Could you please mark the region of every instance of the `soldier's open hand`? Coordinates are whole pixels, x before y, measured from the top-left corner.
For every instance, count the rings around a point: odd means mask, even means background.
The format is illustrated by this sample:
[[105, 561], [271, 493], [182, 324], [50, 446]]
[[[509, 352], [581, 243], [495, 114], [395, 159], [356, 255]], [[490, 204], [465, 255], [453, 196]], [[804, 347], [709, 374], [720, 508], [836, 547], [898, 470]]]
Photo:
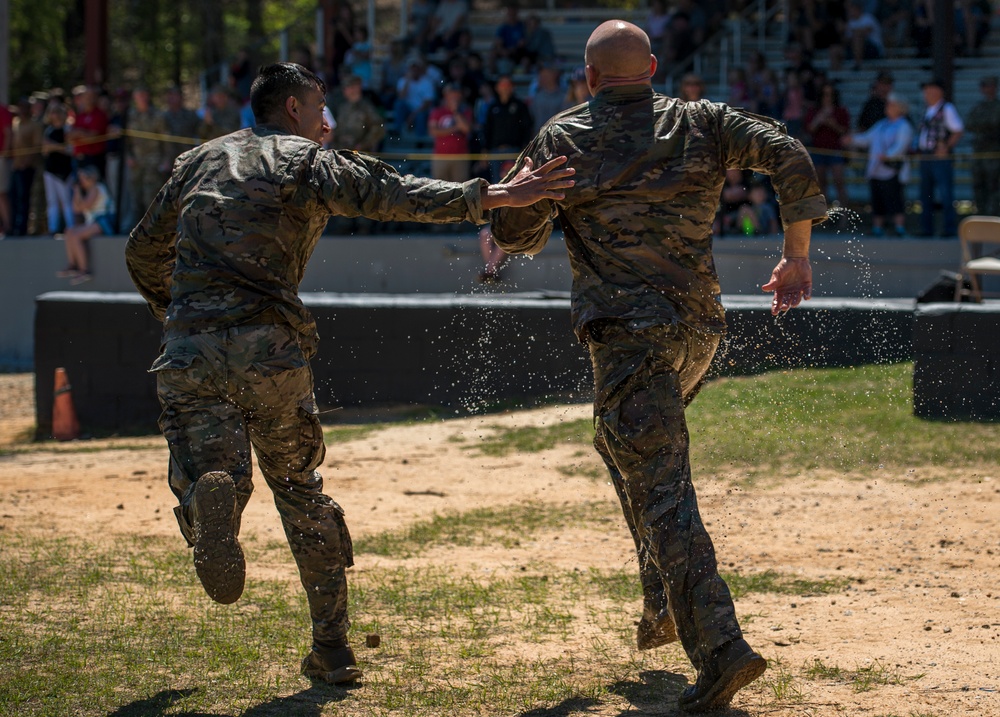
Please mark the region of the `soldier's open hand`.
[[564, 166], [568, 158], [560, 155], [534, 170], [531, 158], [526, 158], [520, 171], [507, 183], [489, 186], [483, 198], [483, 209], [489, 209], [503, 206], [524, 207], [545, 199], [558, 201], [565, 198], [565, 189], [572, 187], [576, 182], [569, 178], [575, 173], [575, 169]]
[[792, 258], [786, 257], [781, 259], [773, 271], [769, 282], [761, 287], [764, 292], [774, 292], [771, 307], [772, 315], [777, 315], [797, 306], [804, 300], [810, 300], [812, 291], [812, 274], [811, 265], [808, 258]]

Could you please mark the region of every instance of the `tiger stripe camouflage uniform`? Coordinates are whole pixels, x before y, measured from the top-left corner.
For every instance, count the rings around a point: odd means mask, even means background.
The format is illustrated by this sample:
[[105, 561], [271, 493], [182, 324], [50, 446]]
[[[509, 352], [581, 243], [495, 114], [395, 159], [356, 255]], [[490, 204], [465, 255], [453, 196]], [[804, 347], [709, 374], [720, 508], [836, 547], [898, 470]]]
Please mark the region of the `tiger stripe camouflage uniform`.
[[592, 100], [553, 117], [523, 152], [516, 168], [529, 156], [536, 165], [564, 153], [576, 171], [576, 186], [559, 202], [544, 201], [523, 209], [502, 208], [493, 212], [492, 229], [498, 245], [509, 253], [538, 253], [551, 233], [553, 216], [559, 216], [573, 273], [572, 322], [579, 339], [589, 344], [595, 375], [595, 447], [606, 462], [639, 552], [646, 614], [666, 604], [688, 656], [700, 673], [714, 649], [742, 636], [728, 588], [719, 575], [713, 545], [701, 521], [690, 473], [684, 407], [694, 398], [726, 327], [720, 288], [713, 261], [711, 228], [727, 168], [749, 168], [772, 175], [785, 223], [825, 218], [826, 208], [809, 156], [778, 122], [707, 101], [687, 103], [653, 92], [648, 84], [605, 87]]
[[256, 452], [262, 473], [273, 494], [310, 605], [315, 645], [338, 645], [349, 629], [345, 569], [353, 564], [351, 543], [341, 507], [324, 494], [319, 468], [325, 452], [309, 364], [317, 343], [316, 324], [296, 293], [307, 262], [330, 216], [360, 214], [380, 220], [483, 223], [480, 180], [457, 184], [399, 175], [393, 168], [363, 154], [326, 151], [310, 140], [265, 127], [241, 131], [181, 154], [172, 175], [126, 243], [126, 260], [133, 282], [164, 326], [164, 347], [152, 367], [163, 412], [159, 422], [170, 448], [169, 483], [180, 504], [175, 510], [182, 534], [192, 544], [191, 498], [196, 480], [210, 470], [231, 473], [238, 493], [237, 519], [252, 493], [250, 447]]

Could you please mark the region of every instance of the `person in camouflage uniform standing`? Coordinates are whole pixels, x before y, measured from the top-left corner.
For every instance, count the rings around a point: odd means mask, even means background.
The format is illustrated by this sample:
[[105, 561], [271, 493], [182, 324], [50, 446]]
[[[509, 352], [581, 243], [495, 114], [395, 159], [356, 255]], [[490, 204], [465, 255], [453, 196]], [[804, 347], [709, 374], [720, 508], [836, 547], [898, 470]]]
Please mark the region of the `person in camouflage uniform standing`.
[[137, 87], [132, 94], [132, 106], [128, 118], [128, 136], [126, 142], [126, 164], [128, 169], [131, 204], [127, 217], [131, 221], [138, 221], [152, 201], [163, 184], [164, 178], [163, 167], [166, 156], [166, 150], [163, 138], [167, 133], [167, 127], [162, 114], [151, 105], [149, 90], [144, 87]]
[[737, 691], [764, 673], [767, 662], [744, 641], [728, 588], [718, 573], [713, 544], [700, 518], [690, 472], [685, 408], [694, 398], [726, 327], [721, 292], [713, 262], [711, 229], [727, 168], [751, 168], [771, 175], [781, 203], [785, 232], [783, 256], [763, 290], [774, 291], [772, 312], [785, 311], [811, 296], [811, 272], [808, 250], [812, 224], [826, 217], [826, 208], [808, 152], [778, 122], [707, 101], [685, 102], [653, 92], [650, 79], [657, 67], [646, 34], [633, 24], [615, 20], [602, 24], [592, 34], [586, 47], [586, 78], [593, 99], [552, 117], [522, 153], [515, 169], [558, 155], [569, 156], [579, 179], [564, 201], [544, 201], [524, 209], [502, 209], [493, 213], [492, 230], [498, 245], [507, 252], [534, 254], [546, 244], [556, 215], [563, 230], [573, 273], [572, 320], [577, 336], [590, 347], [595, 379], [595, 447], [607, 465], [637, 547], [645, 607], [636, 633], [639, 650], [680, 640], [699, 677], [677, 700], [684, 711], [703, 711], [725, 707]]
[[375, 107], [362, 95], [362, 80], [359, 76], [349, 75], [344, 81], [342, 88], [344, 102], [336, 109], [337, 126], [334, 132], [334, 143], [337, 148], [369, 153], [376, 152], [385, 134], [384, 120]]
[[[174, 162], [180, 154], [196, 144], [201, 132], [201, 120], [195, 111], [184, 106], [182, 90], [178, 87], [172, 87], [167, 90], [165, 97], [166, 108], [163, 112], [163, 118], [168, 135], [175, 139], [165, 142], [165, 154], [162, 169], [165, 175], [169, 174]], [[184, 143], [184, 139], [190, 140]]]
[[209, 93], [201, 128], [202, 140], [211, 140], [239, 130], [241, 126], [240, 110], [230, 92], [225, 86], [216, 85]]
[[972, 145], [974, 154], [983, 156], [975, 156], [972, 161], [972, 174], [974, 197], [978, 215], [1000, 216], [1000, 100], [997, 96], [998, 80], [996, 76], [981, 78], [980, 87], [983, 98], [971, 111], [966, 122], [966, 129], [974, 134]]
[[238, 539], [240, 516], [252, 492], [250, 448], [256, 452], [262, 474], [272, 492], [309, 601], [314, 644], [301, 665], [304, 675], [333, 683], [353, 681], [361, 675], [346, 637], [349, 629], [345, 569], [353, 564], [352, 544], [341, 507], [325, 494], [319, 472], [325, 453], [309, 362], [317, 346], [316, 324], [298, 296], [299, 282], [328, 217], [342, 215], [412, 221], [482, 223], [484, 209], [561, 198], [573, 170], [559, 167], [565, 158], [522, 173], [506, 184], [489, 186], [477, 180], [459, 184], [399, 175], [393, 168], [366, 155], [320, 149], [329, 128], [323, 117], [325, 86], [312, 72], [290, 62], [264, 67], [253, 84], [251, 102], [259, 127], [240, 131], [181, 154], [171, 176], [129, 238], [125, 255], [130, 276], [154, 315], [164, 322], [164, 347], [152, 367], [162, 408], [160, 425], [170, 449], [169, 484], [179, 503], [175, 511], [183, 535], [193, 548], [194, 569], [211, 599], [230, 604], [242, 595], [246, 565]]

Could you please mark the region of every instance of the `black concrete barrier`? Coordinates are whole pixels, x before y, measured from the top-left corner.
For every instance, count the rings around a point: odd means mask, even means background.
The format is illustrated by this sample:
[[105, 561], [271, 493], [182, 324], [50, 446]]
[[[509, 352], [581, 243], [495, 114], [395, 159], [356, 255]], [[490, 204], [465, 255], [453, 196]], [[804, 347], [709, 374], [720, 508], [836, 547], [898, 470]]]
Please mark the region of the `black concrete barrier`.
[[[322, 410], [344, 407], [399, 404], [442, 406], [459, 413], [479, 410], [517, 399], [587, 399], [593, 391], [589, 357], [571, 331], [567, 294], [536, 292], [505, 295], [452, 295], [302, 294], [317, 321], [321, 338], [319, 353], [313, 362], [317, 398]], [[85, 432], [155, 432], [158, 413], [154, 378], [146, 370], [158, 354], [160, 329], [137, 294], [55, 292], [38, 296], [35, 329], [36, 413], [39, 438], [50, 435], [54, 368], [67, 368], [79, 417]], [[906, 360], [911, 357], [912, 300], [816, 299], [776, 319], [770, 315], [768, 297], [725, 297], [730, 329], [711, 372], [716, 375], [746, 374], [787, 367], [840, 366]]]
[[917, 307], [914, 320], [914, 414], [925, 418], [991, 420], [1000, 419], [1000, 303], [991, 302], [983, 304], [951, 303], [922, 304]]

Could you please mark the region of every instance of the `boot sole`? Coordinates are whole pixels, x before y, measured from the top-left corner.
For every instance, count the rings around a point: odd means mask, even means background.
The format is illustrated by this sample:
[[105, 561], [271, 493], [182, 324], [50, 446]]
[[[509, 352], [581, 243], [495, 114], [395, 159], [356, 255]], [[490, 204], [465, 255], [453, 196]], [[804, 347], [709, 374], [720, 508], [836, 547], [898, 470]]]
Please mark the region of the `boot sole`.
[[679, 703], [679, 707], [686, 712], [704, 712], [718, 710], [727, 707], [737, 692], [761, 676], [766, 671], [767, 663], [765, 659], [758, 654], [751, 652], [740, 659], [724, 672], [703, 697], [687, 703]]
[[236, 492], [234, 482], [227, 473], [215, 472], [203, 475], [195, 485], [193, 501], [197, 506], [198, 521], [195, 527], [194, 564], [198, 576], [206, 592], [212, 600], [224, 604], [230, 604], [237, 601], [243, 592], [245, 581], [245, 557], [233, 529], [236, 509]]
[[657, 648], [678, 641], [679, 637], [676, 632], [676, 628], [672, 620], [668, 616], [666, 619], [654, 622], [642, 617], [637, 627], [636, 634], [636, 643], [638, 651], [645, 651]]
[[359, 679], [363, 676], [363, 672], [355, 665], [344, 666], [331, 671], [327, 671], [311, 665], [311, 660], [307, 657], [303, 661], [301, 670], [303, 675], [312, 680], [316, 680], [324, 682], [328, 684], [342, 684], [352, 682]]

